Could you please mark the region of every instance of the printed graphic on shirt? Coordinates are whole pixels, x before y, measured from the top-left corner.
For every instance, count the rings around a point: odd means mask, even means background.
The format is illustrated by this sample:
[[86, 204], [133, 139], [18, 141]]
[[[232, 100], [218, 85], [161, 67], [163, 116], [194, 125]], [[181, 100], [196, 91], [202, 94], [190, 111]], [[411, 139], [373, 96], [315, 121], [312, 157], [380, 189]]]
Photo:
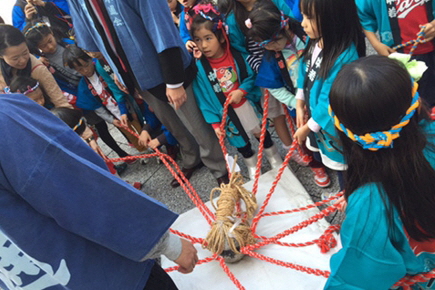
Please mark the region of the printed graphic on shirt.
[[227, 67], [222, 67], [218, 69], [214, 69], [215, 72], [219, 83], [221, 88], [224, 93], [232, 90], [234, 86], [237, 81], [237, 73], [232, 70], [234, 69], [231, 66]]
[[286, 63], [290, 77], [293, 83], [295, 84], [297, 83], [297, 79], [299, 67], [299, 62], [298, 60], [301, 55], [302, 55], [303, 51], [304, 50], [300, 50], [296, 53], [298, 54], [293, 54], [289, 56], [286, 60]]
[[[417, 7], [422, 6], [427, 2], [431, 1], [429, 0], [396, 0], [396, 11], [389, 11], [389, 15], [390, 14], [392, 13], [396, 15], [393, 17], [402, 18], [406, 18], [409, 13]], [[395, 1], [393, 0], [386, 0], [389, 1]]]
[[7, 289], [17, 289], [24, 290], [45, 289], [54, 286], [66, 286], [70, 280], [71, 276], [70, 272], [64, 259], [61, 260], [58, 269], [55, 271], [51, 265], [46, 263], [41, 262], [28, 255], [9, 239], [4, 233], [0, 231], [0, 284]]

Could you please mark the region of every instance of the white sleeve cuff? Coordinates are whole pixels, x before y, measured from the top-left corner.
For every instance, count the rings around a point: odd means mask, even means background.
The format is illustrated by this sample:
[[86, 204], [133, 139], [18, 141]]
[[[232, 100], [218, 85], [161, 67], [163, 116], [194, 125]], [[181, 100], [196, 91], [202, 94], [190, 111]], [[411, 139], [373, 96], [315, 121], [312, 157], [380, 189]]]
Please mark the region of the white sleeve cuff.
[[303, 101], [305, 100], [304, 91], [303, 89], [297, 89], [296, 95], [295, 96], [296, 100], [303, 100]]
[[166, 244], [162, 252], [162, 254], [166, 256], [169, 260], [174, 261], [178, 259], [181, 254], [182, 250], [182, 246], [181, 241], [179, 237], [169, 232], [169, 236], [167, 240], [166, 239]]
[[180, 87], [185, 83], [183, 82], [176, 84], [166, 84], [166, 87], [170, 89], [176, 89]]
[[321, 128], [319, 124], [314, 121], [313, 118], [310, 118], [307, 123], [309, 128], [310, 128], [311, 131], [316, 133], [320, 131]]

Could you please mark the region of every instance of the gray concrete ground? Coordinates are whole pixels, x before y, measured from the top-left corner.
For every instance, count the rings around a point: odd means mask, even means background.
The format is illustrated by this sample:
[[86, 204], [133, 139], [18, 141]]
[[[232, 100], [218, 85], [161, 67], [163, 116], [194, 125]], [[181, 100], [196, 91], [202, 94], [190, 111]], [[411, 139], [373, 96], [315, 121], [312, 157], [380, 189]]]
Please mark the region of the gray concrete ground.
[[[181, 214], [195, 206], [180, 187], [175, 189], [170, 186], [170, 181], [173, 179], [170, 173], [163, 164], [159, 163], [156, 158], [148, 159], [146, 165], [139, 162], [129, 165], [125, 171], [121, 174], [121, 178], [127, 181], [134, 182], [138, 181], [144, 184], [142, 190], [143, 192], [167, 205], [173, 211]], [[301, 166], [290, 160], [290, 165], [294, 173], [304, 186], [314, 202], [319, 201], [322, 192], [338, 192], [339, 187], [337, 177], [335, 173], [328, 171], [331, 178], [331, 185], [327, 188], [322, 189], [315, 185], [310, 168]], [[195, 172], [190, 181], [204, 202], [208, 201], [211, 190], [218, 185], [216, 181], [205, 166]], [[129, 147], [125, 138], [121, 135], [117, 129], [111, 126], [111, 131], [122, 148], [127, 152], [131, 154], [140, 154], [133, 148]], [[282, 149], [280, 141], [275, 132], [274, 128], [270, 128], [269, 130], [274, 140], [278, 145], [282, 157], [284, 157], [286, 152]], [[114, 158], [119, 157], [99, 139], [99, 143], [103, 150], [109, 157]], [[343, 218], [343, 214], [336, 214], [327, 219], [332, 223], [340, 223]], [[239, 162], [243, 175], [247, 178], [247, 170], [243, 163]], [[371, 46], [367, 42], [367, 55], [376, 53]], [[263, 173], [271, 168], [266, 161], [263, 161]], [[230, 146], [227, 146], [231, 155], [237, 154], [236, 150]], [[258, 141], [252, 140], [253, 146], [258, 146]], [[177, 164], [181, 164], [180, 159]]]

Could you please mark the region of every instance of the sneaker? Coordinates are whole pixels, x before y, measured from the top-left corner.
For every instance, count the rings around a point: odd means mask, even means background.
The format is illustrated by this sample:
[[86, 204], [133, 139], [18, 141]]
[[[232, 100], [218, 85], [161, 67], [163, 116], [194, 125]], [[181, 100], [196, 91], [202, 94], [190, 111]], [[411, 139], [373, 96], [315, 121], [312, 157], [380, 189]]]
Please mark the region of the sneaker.
[[316, 184], [318, 186], [324, 188], [322, 187], [327, 187], [329, 186], [331, 182], [329, 177], [327, 173], [326, 172], [325, 168], [311, 168], [314, 174], [314, 181]]
[[298, 150], [295, 150], [292, 155], [291, 158], [291, 160], [295, 161], [298, 164], [305, 167], [308, 166], [308, 165], [311, 161], [310, 157], [307, 155], [301, 155]]

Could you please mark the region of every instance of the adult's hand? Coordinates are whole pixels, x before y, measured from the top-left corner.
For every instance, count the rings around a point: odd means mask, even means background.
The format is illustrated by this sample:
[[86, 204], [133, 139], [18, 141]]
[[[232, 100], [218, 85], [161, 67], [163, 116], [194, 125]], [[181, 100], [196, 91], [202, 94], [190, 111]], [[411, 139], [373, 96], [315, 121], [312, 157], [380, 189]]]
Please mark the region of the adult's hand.
[[192, 243], [184, 239], [181, 239], [182, 247], [182, 251], [180, 255], [174, 262], [179, 265], [179, 267], [178, 271], [184, 274], [186, 274], [192, 272], [198, 261], [197, 251], [195, 247], [194, 247]]
[[170, 89], [172, 88], [167, 88], [166, 91], [167, 96], [169, 101], [174, 107], [176, 110], [182, 106], [186, 101], [187, 99], [187, 95], [183, 86], [178, 87], [180, 88]]
[[140, 134], [138, 141], [139, 145], [143, 146], [148, 147], [148, 143], [151, 141], [151, 137], [147, 130], [143, 130]]

